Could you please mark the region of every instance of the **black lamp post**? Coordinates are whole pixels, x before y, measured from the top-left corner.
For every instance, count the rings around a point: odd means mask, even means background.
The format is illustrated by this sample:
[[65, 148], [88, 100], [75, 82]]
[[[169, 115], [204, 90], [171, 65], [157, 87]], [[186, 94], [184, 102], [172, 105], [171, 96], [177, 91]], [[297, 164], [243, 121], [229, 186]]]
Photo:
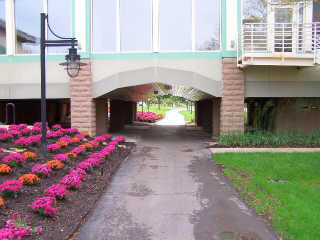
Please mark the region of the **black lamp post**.
[[[59, 65], [66, 66], [67, 72], [70, 77], [76, 77], [79, 73], [80, 67], [86, 64], [80, 62], [80, 57], [77, 53], [77, 48], [74, 47], [78, 45], [78, 41], [74, 38], [67, 38], [61, 37], [53, 32], [49, 24], [48, 15], [44, 13], [41, 13], [41, 22], [40, 51], [41, 73], [41, 112], [42, 134], [41, 146], [43, 157], [46, 158], [47, 156], [47, 142], [46, 109], [46, 75], [45, 56], [45, 52], [47, 47], [64, 47], [68, 46], [72, 48], [69, 49], [69, 54], [65, 56], [66, 62]], [[46, 40], [46, 22], [50, 32], [59, 40]]]

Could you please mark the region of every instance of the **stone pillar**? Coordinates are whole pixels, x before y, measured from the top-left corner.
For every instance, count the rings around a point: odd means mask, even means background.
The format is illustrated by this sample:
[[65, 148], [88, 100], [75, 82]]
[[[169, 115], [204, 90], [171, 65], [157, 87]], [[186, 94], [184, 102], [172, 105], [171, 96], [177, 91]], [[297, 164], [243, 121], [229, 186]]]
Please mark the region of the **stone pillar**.
[[74, 128], [78, 128], [80, 132], [88, 132], [92, 136], [96, 136], [96, 109], [95, 103], [92, 97], [92, 81], [91, 62], [88, 60], [82, 60], [88, 64], [82, 67], [78, 76], [74, 78], [71, 78], [70, 83], [71, 112], [71, 126]]
[[212, 101], [213, 101], [212, 108], [213, 108], [212, 111], [212, 136], [215, 137], [219, 136], [220, 134], [220, 112], [221, 98], [213, 98]]
[[130, 124], [133, 123], [133, 102], [130, 101], [122, 103], [124, 104], [123, 108], [125, 109], [125, 113], [126, 117], [125, 122], [126, 124]]
[[244, 131], [244, 75], [243, 71], [238, 68], [236, 62], [236, 58], [223, 58], [223, 85], [221, 105], [220, 118], [220, 135], [224, 135], [229, 133], [242, 132]]
[[107, 133], [107, 100], [105, 99], [95, 99], [96, 109], [96, 131], [97, 135], [101, 135]]
[[137, 102], [133, 102], [132, 104], [133, 112], [133, 121], [136, 121], [137, 119]]
[[195, 124], [197, 127], [200, 126], [200, 120], [199, 116], [200, 106], [199, 101], [197, 101], [194, 103], [195, 107]]
[[110, 100], [110, 131], [113, 132], [121, 130], [124, 127], [126, 119], [126, 105], [124, 101], [118, 100]]

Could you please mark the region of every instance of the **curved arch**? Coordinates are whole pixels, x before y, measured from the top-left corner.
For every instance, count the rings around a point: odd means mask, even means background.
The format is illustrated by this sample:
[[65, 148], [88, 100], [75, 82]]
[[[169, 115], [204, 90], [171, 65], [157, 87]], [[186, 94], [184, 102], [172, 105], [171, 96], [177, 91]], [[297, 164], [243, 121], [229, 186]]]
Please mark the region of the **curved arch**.
[[108, 77], [102, 79], [93, 83], [93, 90], [92, 94], [95, 99], [102, 96], [117, 89], [122, 88], [153, 83], [162, 83], [170, 85], [179, 85], [183, 86], [197, 89], [212, 96], [221, 97], [222, 93], [222, 82], [217, 80], [211, 79], [194, 72], [160, 67], [149, 67], [136, 70], [130, 71], [121, 72]]

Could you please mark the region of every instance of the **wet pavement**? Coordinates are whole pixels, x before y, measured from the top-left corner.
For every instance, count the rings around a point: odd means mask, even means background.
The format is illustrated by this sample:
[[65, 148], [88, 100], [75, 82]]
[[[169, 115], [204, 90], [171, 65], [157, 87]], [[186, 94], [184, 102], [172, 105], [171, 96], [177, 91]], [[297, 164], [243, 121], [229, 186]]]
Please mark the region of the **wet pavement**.
[[144, 126], [127, 126], [122, 134], [136, 141], [137, 146], [128, 159], [119, 169], [106, 193], [102, 197], [86, 223], [82, 227], [76, 239], [81, 240], [187, 240], [271, 240], [277, 239], [270, 229], [240, 198], [236, 191], [226, 183], [225, 179], [219, 172], [211, 157], [209, 150], [205, 148], [203, 143], [211, 139], [209, 135], [195, 128], [182, 126], [158, 126], [154, 125]]

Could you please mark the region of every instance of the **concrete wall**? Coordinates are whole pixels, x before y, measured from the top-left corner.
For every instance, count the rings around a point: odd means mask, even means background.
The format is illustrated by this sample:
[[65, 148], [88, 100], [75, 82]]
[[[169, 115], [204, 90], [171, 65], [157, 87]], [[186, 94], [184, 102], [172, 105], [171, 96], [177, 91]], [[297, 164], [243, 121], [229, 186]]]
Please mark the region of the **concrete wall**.
[[244, 69], [246, 86], [245, 89], [245, 96], [248, 97], [320, 97], [320, 67], [303, 67], [299, 68], [295, 67], [257, 66], [250, 66]]
[[222, 71], [221, 59], [199, 59], [196, 58], [192, 59], [122, 59], [96, 60], [92, 61], [93, 77], [93, 97], [98, 97], [103, 95], [116, 89], [131, 86], [142, 85], [147, 83], [160, 82], [166, 84], [174, 84], [188, 87], [192, 87], [214, 96], [221, 96], [221, 92], [222, 86], [221, 82], [222, 78]]

